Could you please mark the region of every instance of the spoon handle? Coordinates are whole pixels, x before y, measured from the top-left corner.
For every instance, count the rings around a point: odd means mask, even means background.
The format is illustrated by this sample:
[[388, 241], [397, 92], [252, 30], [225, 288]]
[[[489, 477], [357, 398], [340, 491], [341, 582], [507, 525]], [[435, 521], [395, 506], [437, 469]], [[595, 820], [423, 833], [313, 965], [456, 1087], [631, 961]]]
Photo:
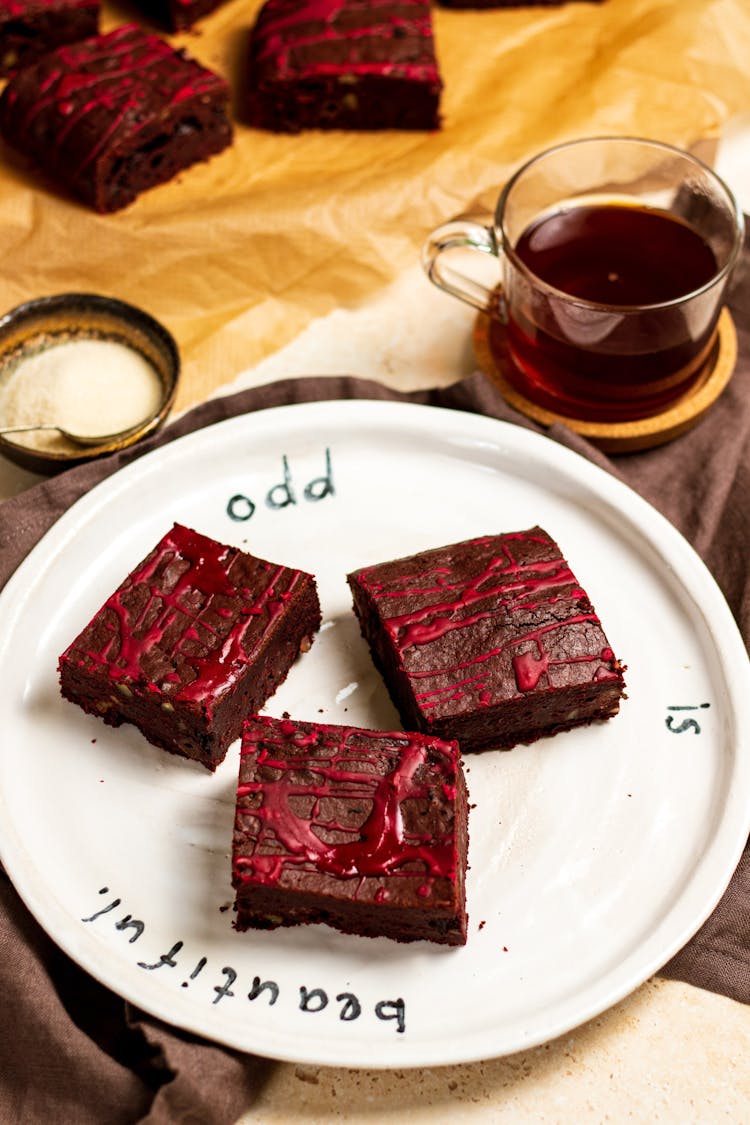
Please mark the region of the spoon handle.
[[0, 435], [41, 430], [54, 430], [61, 433], [63, 432], [60, 427], [53, 424], [31, 424], [29, 425], [22, 425], [6, 427], [0, 427]]

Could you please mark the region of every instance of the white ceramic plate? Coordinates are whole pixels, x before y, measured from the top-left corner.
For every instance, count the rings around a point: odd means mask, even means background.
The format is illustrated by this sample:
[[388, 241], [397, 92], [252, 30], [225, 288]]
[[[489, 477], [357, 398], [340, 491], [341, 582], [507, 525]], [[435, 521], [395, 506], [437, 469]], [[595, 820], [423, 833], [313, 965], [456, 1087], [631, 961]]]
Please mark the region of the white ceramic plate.
[[[505, 424], [463, 413], [392, 403], [338, 402], [287, 407], [230, 420], [177, 441], [116, 474], [75, 505], [34, 550], [0, 597], [0, 842], [3, 862], [29, 907], [56, 942], [105, 985], [167, 1021], [238, 1048], [284, 1059], [351, 1066], [405, 1066], [466, 1061], [516, 1051], [556, 1036], [600, 1012], [639, 985], [684, 944], [710, 912], [730, 878], [750, 829], [750, 745], [739, 733], [749, 728], [750, 670], [738, 632], [716, 585], [689, 546], [658, 514], [619, 482], [553, 442]], [[345, 574], [355, 566], [479, 534], [542, 524], [558, 540], [597, 608], [615, 652], [628, 664], [628, 696], [617, 719], [504, 753], [487, 753], [467, 761], [472, 796], [468, 944], [462, 950], [343, 936], [322, 926], [238, 935], [232, 927], [229, 853], [238, 744], [215, 774], [150, 747], [133, 727], [112, 729], [60, 699], [56, 658], [108, 594], [175, 520], [318, 575], [324, 619], [322, 632], [267, 708], [305, 719], [390, 727], [398, 722], [353, 618]]]

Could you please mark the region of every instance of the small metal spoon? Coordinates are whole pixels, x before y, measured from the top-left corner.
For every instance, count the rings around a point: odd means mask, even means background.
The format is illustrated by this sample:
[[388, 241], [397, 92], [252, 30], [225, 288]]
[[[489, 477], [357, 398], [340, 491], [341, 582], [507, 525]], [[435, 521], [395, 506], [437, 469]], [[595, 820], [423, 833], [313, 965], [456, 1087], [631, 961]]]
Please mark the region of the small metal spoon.
[[61, 426], [52, 424], [23, 425], [8, 427], [0, 427], [0, 437], [9, 434], [40, 431], [55, 431], [75, 444], [83, 446], [97, 446], [121, 440], [135, 433], [142, 427], [143, 422], [114, 433], [98, 435], [86, 435], [76, 434]]

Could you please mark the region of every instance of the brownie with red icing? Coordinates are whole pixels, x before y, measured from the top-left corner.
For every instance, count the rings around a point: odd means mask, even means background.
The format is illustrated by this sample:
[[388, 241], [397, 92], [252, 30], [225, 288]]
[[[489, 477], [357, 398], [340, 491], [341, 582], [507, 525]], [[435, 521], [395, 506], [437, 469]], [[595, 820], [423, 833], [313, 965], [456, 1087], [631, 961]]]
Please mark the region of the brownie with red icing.
[[315, 580], [311, 574], [253, 556], [176, 523], [140, 564], [136, 566], [59, 658], [61, 695], [113, 726], [132, 722], [153, 745], [197, 761], [213, 771], [222, 760], [230, 743], [239, 737], [244, 717], [258, 710], [284, 680], [299, 653], [309, 649], [321, 621]]
[[440, 127], [439, 105], [442, 86], [434, 45], [430, 0], [268, 0], [261, 9], [251, 33], [247, 83], [247, 120], [251, 125], [279, 132], [296, 132], [307, 128], [367, 130], [397, 129], [432, 130]]
[[23, 152], [50, 177], [99, 212], [111, 212], [131, 204], [141, 192], [173, 178], [180, 171], [225, 149], [233, 138], [228, 112], [229, 88], [225, 80], [156, 36], [145, 33], [134, 25], [124, 25], [107, 34], [94, 36], [47, 53], [36, 63], [17, 72], [0, 96], [0, 134], [9, 144]]
[[243, 727], [232, 857], [232, 879], [236, 894], [236, 929], [266, 928], [323, 922], [345, 933], [407, 941], [423, 940], [458, 946], [466, 942], [465, 877], [468, 845], [467, 792], [457, 745], [415, 733], [373, 731], [353, 727], [250, 716]]
[[100, 0], [0, 0], [0, 75], [5, 76], [24, 66], [36, 61], [44, 53], [59, 46], [95, 35], [99, 27]]
[[539, 526], [524, 531], [484, 536], [362, 568], [347, 576], [361, 629], [406, 727], [460, 742], [462, 752], [511, 747], [616, 714], [624, 689], [623, 668], [611, 648], [595, 610], [553, 538]]

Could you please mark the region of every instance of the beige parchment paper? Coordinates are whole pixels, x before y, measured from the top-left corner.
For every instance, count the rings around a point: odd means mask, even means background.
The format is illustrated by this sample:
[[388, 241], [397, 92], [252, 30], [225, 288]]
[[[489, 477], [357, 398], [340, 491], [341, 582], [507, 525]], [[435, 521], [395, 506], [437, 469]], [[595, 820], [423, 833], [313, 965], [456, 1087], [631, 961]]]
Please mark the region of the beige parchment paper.
[[[163, 321], [175, 335], [184, 361], [177, 410], [201, 401], [298, 335], [311, 321], [338, 308], [357, 308], [414, 265], [426, 234], [440, 223], [466, 210], [491, 209], [503, 181], [523, 160], [550, 144], [581, 135], [638, 134], [707, 152], [727, 121], [750, 108], [750, 3], [746, 0], [610, 0], [488, 11], [450, 11], [434, 6], [436, 45], [445, 87], [442, 101], [443, 129], [434, 133], [313, 132], [282, 137], [243, 126], [241, 107], [244, 67], [249, 31], [261, 0], [230, 0], [188, 34], [165, 37], [229, 79], [233, 89], [236, 130], [233, 148], [145, 195], [124, 211], [104, 217], [57, 193], [15, 153], [0, 147], [0, 313], [32, 297], [70, 290], [96, 291], [138, 304]], [[133, 20], [157, 31], [132, 5], [106, 3], [103, 12], [103, 29]]]

